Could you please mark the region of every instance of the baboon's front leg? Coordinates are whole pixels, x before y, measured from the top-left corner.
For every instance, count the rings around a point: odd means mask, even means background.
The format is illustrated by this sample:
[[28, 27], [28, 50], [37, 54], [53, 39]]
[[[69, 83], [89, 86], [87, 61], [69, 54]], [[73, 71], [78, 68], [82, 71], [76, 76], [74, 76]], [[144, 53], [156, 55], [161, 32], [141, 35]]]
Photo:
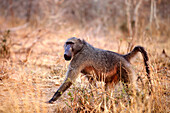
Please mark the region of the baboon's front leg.
[[67, 71], [66, 78], [63, 83], [58, 89], [54, 95], [49, 101], [49, 103], [53, 103], [55, 101], [72, 85], [72, 82], [73, 84], [78, 76], [78, 70], [74, 69], [75, 70], [71, 69]]
[[69, 79], [66, 79], [56, 92], [53, 97], [49, 100], [49, 103], [53, 103], [55, 101], [68, 89], [72, 84], [71, 80], [70, 82]]

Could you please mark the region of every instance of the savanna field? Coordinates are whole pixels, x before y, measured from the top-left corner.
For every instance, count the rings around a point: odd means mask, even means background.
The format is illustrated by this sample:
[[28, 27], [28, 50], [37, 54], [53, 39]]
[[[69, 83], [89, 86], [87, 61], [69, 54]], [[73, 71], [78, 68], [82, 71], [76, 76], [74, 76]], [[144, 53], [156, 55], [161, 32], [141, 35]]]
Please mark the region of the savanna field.
[[[134, 0], [122, 0], [118, 1], [112, 0], [107, 0], [103, 1], [97, 0], [74, 0], [70, 1], [62, 0], [32, 0], [28, 1], [24, 0], [0, 0], [0, 113], [69, 113], [67, 112], [76, 113], [92, 112], [97, 113], [103, 112], [114, 113], [166, 113], [170, 112], [170, 28], [170, 7], [169, 9], [170, 3], [168, 0], [147, 0], [149, 1], [141, 0], [138, 1]], [[92, 45], [97, 48], [113, 51], [121, 54], [125, 54], [131, 51], [135, 46], [140, 45], [146, 49], [149, 57], [149, 66], [151, 73], [150, 75], [153, 87], [153, 91], [150, 96], [148, 93], [150, 86], [147, 79], [144, 65], [142, 55], [138, 54], [131, 63], [136, 73], [136, 76], [141, 76], [144, 86], [139, 79], [137, 82], [141, 91], [138, 95], [134, 94], [130, 95], [131, 103], [128, 103], [127, 94], [121, 84], [116, 85], [115, 89], [105, 91], [104, 84], [103, 82], [97, 82], [97, 87], [92, 86], [90, 90], [88, 81], [81, 73], [75, 83], [53, 104], [46, 103], [53, 95], [62, 83], [65, 78], [65, 74], [68, 68], [69, 61], [65, 61], [63, 56], [64, 52], [64, 42], [71, 37], [77, 37], [85, 40]], [[105, 105], [103, 105], [103, 100], [107, 101]]]

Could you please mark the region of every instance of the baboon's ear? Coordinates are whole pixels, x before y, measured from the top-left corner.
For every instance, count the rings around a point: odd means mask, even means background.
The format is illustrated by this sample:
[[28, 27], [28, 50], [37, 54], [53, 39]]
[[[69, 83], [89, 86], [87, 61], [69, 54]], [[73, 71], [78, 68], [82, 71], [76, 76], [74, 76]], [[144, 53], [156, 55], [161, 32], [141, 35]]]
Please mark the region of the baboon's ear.
[[85, 40], [83, 39], [78, 39], [78, 42], [83, 45], [84, 43], [85, 45]]
[[80, 51], [83, 47], [84, 43], [83, 42], [81, 39], [77, 39], [76, 43], [75, 44], [72, 49], [74, 53], [75, 54]]

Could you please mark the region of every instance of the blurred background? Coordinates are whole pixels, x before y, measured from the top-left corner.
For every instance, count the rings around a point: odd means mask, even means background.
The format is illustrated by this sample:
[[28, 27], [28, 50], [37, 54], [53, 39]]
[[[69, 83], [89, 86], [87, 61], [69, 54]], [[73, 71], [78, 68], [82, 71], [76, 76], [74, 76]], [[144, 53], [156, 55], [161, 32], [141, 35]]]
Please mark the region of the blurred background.
[[[10, 23], [10, 27], [14, 27], [28, 23], [25, 25], [34, 27], [41, 26], [48, 27], [55, 30], [56, 32], [62, 29], [62, 28], [71, 30], [72, 31], [79, 29], [84, 30], [85, 33], [88, 33], [88, 35], [101, 35], [106, 36], [115, 35], [115, 32], [119, 32], [125, 36], [123, 37], [132, 37], [140, 35], [145, 32], [151, 35], [161, 36], [168, 37], [170, 33], [168, 32], [170, 23], [170, 2], [167, 0], [103, 0], [68, 0], [10, 0], [0, 0], [0, 13], [1, 19], [5, 19], [5, 22]], [[1, 23], [1, 31], [5, 29], [5, 25]]]

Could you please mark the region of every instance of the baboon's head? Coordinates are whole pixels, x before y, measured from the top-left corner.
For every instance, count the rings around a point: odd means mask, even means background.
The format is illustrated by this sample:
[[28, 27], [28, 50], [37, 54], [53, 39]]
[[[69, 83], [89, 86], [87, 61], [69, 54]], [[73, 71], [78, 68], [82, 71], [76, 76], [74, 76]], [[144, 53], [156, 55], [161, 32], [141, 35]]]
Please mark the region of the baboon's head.
[[64, 56], [65, 60], [70, 61], [68, 60], [72, 60], [70, 59], [75, 55], [82, 49], [84, 44], [84, 40], [79, 39], [74, 37], [71, 37], [73, 38], [69, 38], [65, 43], [64, 48], [65, 49]]

